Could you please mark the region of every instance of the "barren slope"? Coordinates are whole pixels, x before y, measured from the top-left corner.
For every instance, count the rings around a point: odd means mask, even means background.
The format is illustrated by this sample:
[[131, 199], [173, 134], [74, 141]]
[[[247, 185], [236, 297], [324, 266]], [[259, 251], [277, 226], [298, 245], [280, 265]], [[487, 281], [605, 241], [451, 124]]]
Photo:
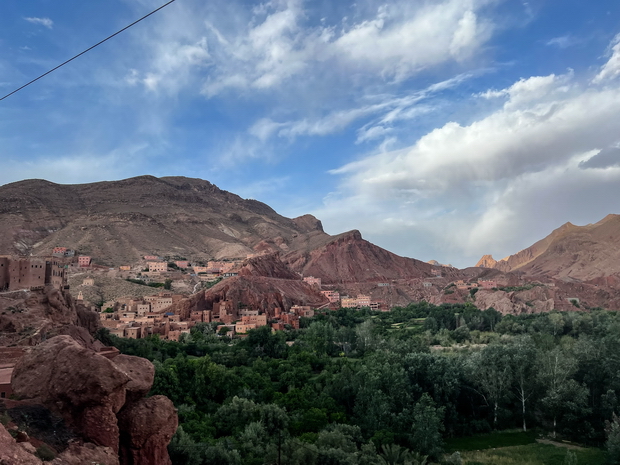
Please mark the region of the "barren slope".
[[620, 258], [620, 215], [610, 214], [597, 223], [584, 226], [578, 226], [568, 223], [553, 231], [550, 235], [524, 250], [505, 259], [496, 262], [489, 256], [485, 256], [478, 262], [477, 266], [499, 269], [503, 271], [519, 271], [529, 275], [542, 275], [559, 278], [582, 280], [589, 280], [600, 277], [620, 274], [620, 266], [617, 262]]
[[311, 276], [320, 277], [324, 284], [335, 284], [351, 282], [366, 282], [370, 281], [379, 282], [405, 278], [416, 278], [431, 276], [432, 265], [418, 260], [398, 256], [363, 239], [359, 231], [354, 230], [332, 238], [313, 250], [307, 251], [294, 251], [284, 256], [283, 260], [295, 271], [305, 276]]
[[29, 180], [0, 186], [0, 253], [45, 254], [55, 246], [66, 246], [97, 257], [107, 264], [120, 264], [136, 260], [145, 254], [178, 255], [191, 257], [196, 260], [212, 258], [232, 258], [243, 257], [259, 244], [270, 250], [289, 250], [293, 241], [301, 246], [316, 236], [326, 236], [319, 221], [309, 215], [294, 220], [283, 217], [268, 206], [255, 200], [245, 200], [236, 195], [222, 190], [204, 180], [178, 177], [157, 178], [150, 176], [141, 176], [127, 180], [75, 185], [60, 185], [41, 180]]

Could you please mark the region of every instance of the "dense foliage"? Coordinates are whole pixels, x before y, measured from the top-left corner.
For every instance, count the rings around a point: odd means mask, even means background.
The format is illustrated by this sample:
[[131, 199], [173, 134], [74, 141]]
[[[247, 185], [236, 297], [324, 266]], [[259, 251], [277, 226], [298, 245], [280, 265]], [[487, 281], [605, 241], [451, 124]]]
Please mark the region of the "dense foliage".
[[614, 458], [618, 455], [618, 394], [620, 390], [620, 316], [614, 312], [599, 311], [502, 316], [493, 309], [481, 311], [470, 304], [433, 306], [424, 302], [384, 313], [343, 309], [302, 320], [302, 330], [272, 333], [267, 326], [252, 331], [242, 340], [219, 336], [215, 324], [199, 324], [179, 343], [150, 338], [139, 340], [113, 338], [114, 344], [124, 353], [146, 357], [155, 363], [156, 375], [151, 394], [166, 394], [177, 406], [181, 425], [169, 448], [174, 464], [352, 464], [423, 463], [425, 456], [436, 461], [442, 457], [445, 438], [511, 428], [539, 428], [549, 434], [593, 445], [608, 445]]

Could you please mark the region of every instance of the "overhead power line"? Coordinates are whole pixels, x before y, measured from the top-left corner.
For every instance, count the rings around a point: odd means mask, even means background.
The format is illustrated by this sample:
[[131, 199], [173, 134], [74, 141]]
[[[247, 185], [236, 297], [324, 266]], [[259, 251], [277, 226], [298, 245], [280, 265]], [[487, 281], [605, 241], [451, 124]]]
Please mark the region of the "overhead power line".
[[83, 51], [55, 67], [18, 88], [0, 98], [0, 101], [14, 94], [63, 66], [100, 45], [119, 34], [133, 26], [167, 6], [176, 1], [177, 0], [171, 0], [154, 10], [135, 21], [118, 31]]

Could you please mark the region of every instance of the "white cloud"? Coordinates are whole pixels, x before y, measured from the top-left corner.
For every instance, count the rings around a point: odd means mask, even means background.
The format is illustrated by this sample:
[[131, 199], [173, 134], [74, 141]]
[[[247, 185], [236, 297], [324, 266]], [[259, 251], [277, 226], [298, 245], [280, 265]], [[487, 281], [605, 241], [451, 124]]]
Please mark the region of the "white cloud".
[[573, 76], [572, 71], [565, 75], [557, 76], [553, 74], [546, 76], [536, 76], [525, 79], [521, 79], [507, 89], [497, 90], [489, 90], [479, 95], [488, 99], [502, 97], [509, 98], [505, 105], [506, 108], [515, 108], [535, 102], [540, 103], [544, 101], [553, 101], [561, 94], [567, 92], [569, 88], [568, 84]]
[[570, 35], [565, 35], [563, 36], [556, 37], [549, 40], [545, 43], [548, 46], [554, 46], [563, 49], [565, 49], [580, 43], [582, 41]]
[[398, 122], [410, 120], [433, 111], [433, 106], [420, 104], [422, 101], [442, 91], [455, 87], [473, 76], [473, 74], [462, 74], [449, 79], [433, 84], [426, 88], [401, 97], [390, 95], [365, 96], [362, 104], [353, 108], [333, 111], [322, 117], [306, 118], [299, 120], [276, 122], [269, 118], [261, 118], [249, 129], [249, 133], [264, 141], [275, 135], [280, 137], [291, 138], [307, 135], [322, 136], [339, 132], [361, 119], [371, 117], [371, 121], [363, 125], [358, 131], [357, 143], [374, 140], [388, 135], [393, 132], [393, 126]]
[[408, 148], [377, 154], [346, 165], [332, 172], [343, 177], [339, 192], [327, 198], [324, 207], [316, 212], [327, 227], [349, 229], [365, 217], [362, 229], [373, 240], [384, 241], [382, 245], [393, 249], [397, 245], [419, 258], [450, 260], [455, 254], [471, 257], [472, 263], [457, 263], [461, 266], [472, 265], [478, 255], [495, 252], [497, 257], [514, 253], [541, 238], [565, 221], [596, 221], [617, 208], [602, 199], [615, 198], [620, 192], [620, 160], [616, 160], [616, 150], [605, 150], [605, 160], [592, 160], [603, 148], [616, 146], [620, 139], [617, 129], [620, 118], [620, 85], [603, 87], [580, 84], [571, 71], [565, 75], [536, 76], [518, 81], [506, 89], [487, 91], [480, 96], [488, 98], [504, 97], [496, 109], [467, 125], [450, 122], [429, 132]]
[[489, 1], [481, 0], [437, 0], [413, 7], [411, 2], [399, 1], [379, 7], [373, 15], [352, 24], [309, 26], [306, 21], [304, 6], [301, 0], [267, 2], [254, 10], [254, 16], [245, 26], [233, 31], [224, 30], [215, 26], [216, 21], [209, 21], [208, 28], [218, 48], [212, 52], [213, 66], [203, 87], [203, 94], [212, 97], [228, 89], [271, 89], [308, 73], [324, 81], [330, 75], [350, 76], [354, 72], [357, 80], [403, 80], [427, 68], [447, 62], [459, 62], [475, 54], [490, 37], [493, 28], [490, 20], [480, 16], [479, 9]]
[[620, 34], [618, 34], [611, 43], [609, 52], [610, 56], [609, 59], [601, 69], [598, 75], [593, 80], [594, 83], [600, 83], [614, 79], [620, 76]]
[[23, 19], [33, 24], [36, 24], [41, 25], [49, 29], [53, 29], [53, 21], [49, 18], [30, 17], [26, 17]]

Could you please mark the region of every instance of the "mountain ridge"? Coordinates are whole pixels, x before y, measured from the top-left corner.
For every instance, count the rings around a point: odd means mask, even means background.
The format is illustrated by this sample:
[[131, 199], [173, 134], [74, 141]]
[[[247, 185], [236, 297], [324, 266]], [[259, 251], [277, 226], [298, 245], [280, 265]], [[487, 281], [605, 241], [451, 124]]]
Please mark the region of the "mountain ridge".
[[479, 267], [496, 269], [506, 272], [512, 272], [517, 271], [534, 276], [544, 276], [567, 279], [589, 280], [610, 275], [620, 275], [620, 267], [616, 266], [615, 262], [620, 259], [620, 214], [609, 214], [599, 221], [582, 226], [578, 226], [568, 222], [557, 228], [544, 238], [536, 242], [531, 246], [496, 262], [491, 255], [484, 255], [475, 266]]

